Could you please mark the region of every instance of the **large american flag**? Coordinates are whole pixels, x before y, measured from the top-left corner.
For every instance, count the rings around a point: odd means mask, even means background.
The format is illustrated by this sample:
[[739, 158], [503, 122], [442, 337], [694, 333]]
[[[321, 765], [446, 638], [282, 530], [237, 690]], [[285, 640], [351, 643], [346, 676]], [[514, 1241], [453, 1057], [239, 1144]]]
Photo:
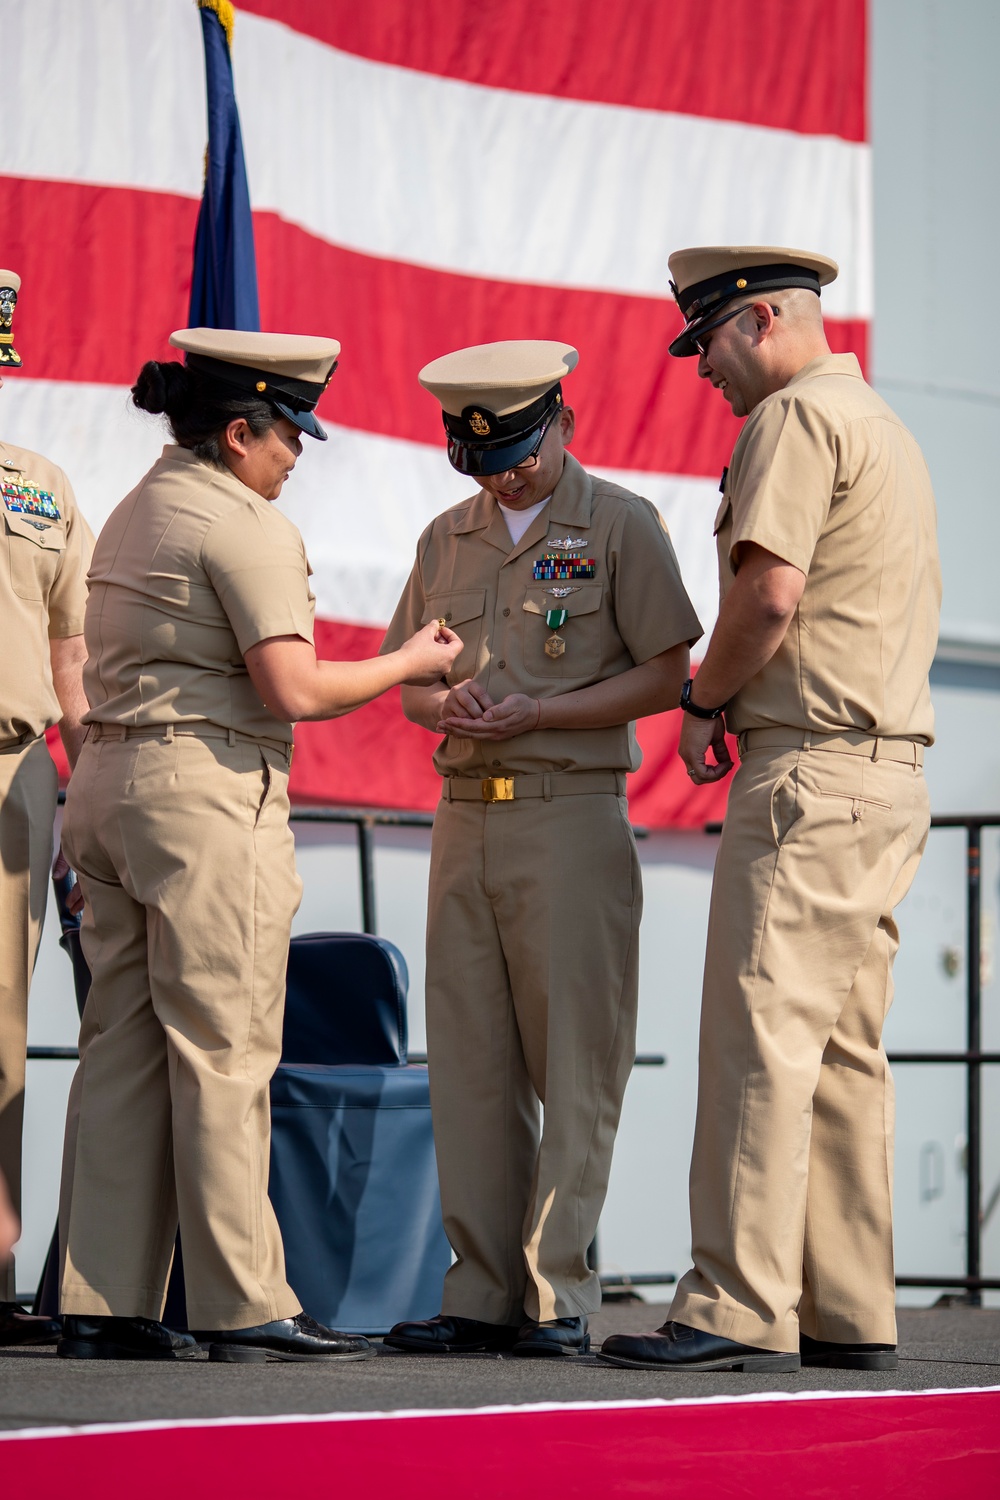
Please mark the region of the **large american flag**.
[[[263, 328], [334, 335], [343, 342], [342, 364], [320, 407], [331, 441], [309, 443], [280, 503], [303, 532], [313, 568], [321, 655], [373, 655], [408, 571], [417, 535], [433, 515], [470, 491], [445, 460], [439, 406], [415, 381], [423, 363], [452, 348], [502, 338], [553, 338], [575, 343], [582, 359], [565, 392], [578, 412], [577, 455], [585, 465], [649, 497], [668, 521], [689, 590], [708, 629], [715, 615], [716, 573], [711, 532], [719, 477], [739, 428], [724, 403], [666, 350], [680, 319], [667, 287], [669, 250], [699, 243], [779, 244], [817, 249], [840, 261], [841, 278], [823, 294], [831, 347], [866, 355], [872, 306], [871, 155], [866, 136], [866, 0], [488, 0], [244, 0], [237, 8], [233, 58], [254, 216]], [[128, 408], [128, 388], [146, 357], [172, 358], [166, 336], [185, 323], [206, 137], [202, 39], [194, 0], [0, 0], [5, 84], [1, 261], [24, 278], [14, 335], [26, 367], [0, 395], [0, 428], [10, 440], [40, 450], [66, 468], [95, 530], [153, 460], [164, 438], [156, 423]], [[394, 694], [345, 720], [299, 729], [292, 790], [301, 799], [380, 806], [433, 806], [432, 736], [402, 720]], [[678, 772], [676, 712], [640, 724], [645, 763], [632, 784], [632, 817], [651, 826], [694, 826], [719, 813], [725, 789], [693, 790]]]

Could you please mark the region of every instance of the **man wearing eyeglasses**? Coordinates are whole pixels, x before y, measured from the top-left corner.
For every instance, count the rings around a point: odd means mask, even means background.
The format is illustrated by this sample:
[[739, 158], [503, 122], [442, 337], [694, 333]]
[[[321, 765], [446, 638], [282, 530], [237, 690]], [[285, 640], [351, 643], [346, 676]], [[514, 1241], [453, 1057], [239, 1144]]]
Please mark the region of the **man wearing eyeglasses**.
[[891, 1210], [893, 1087], [881, 1039], [899, 936], [892, 913], [913, 880], [930, 824], [922, 755], [934, 736], [928, 674], [936, 643], [941, 586], [929, 474], [914, 438], [864, 380], [855, 355], [832, 355], [824, 333], [819, 294], [839, 268], [824, 256], [771, 247], [708, 247], [676, 252], [669, 262], [686, 325], [669, 352], [698, 358], [698, 375], [716, 387], [744, 424], [726, 474], [716, 525], [722, 595], [719, 618], [696, 681], [684, 685], [681, 755], [695, 784], [713, 782], [732, 770], [723, 730], [736, 733], [741, 763], [732, 786], [713, 884], [702, 1007], [698, 1108], [691, 1174], [693, 1268], [680, 1280], [667, 1324], [655, 1333], [606, 1339], [600, 1357], [614, 1364], [665, 1369], [792, 1371], [802, 1365], [889, 1370], [897, 1364]]
[[419, 380], [441, 402], [451, 464], [478, 486], [475, 495], [439, 516], [421, 536], [414, 567], [382, 648], [389, 651], [411, 621], [445, 620], [465, 642], [449, 678], [431, 689], [403, 689], [405, 715], [441, 737], [433, 760], [444, 781], [432, 839], [425, 994], [432, 1107], [445, 1227], [458, 1259], [446, 1277], [441, 1316], [395, 1326], [386, 1343], [416, 1353], [499, 1351], [561, 1358], [588, 1349], [587, 1316], [600, 1306], [600, 1285], [586, 1258], [604, 1200], [623, 1093], [634, 1060], [640, 875], [625, 799], [626, 774], [640, 764], [633, 721], [675, 706], [700, 626], [683, 587], [666, 529], [649, 502], [586, 472], [566, 450], [576, 423], [561, 386], [578, 361], [575, 348], [549, 341], [512, 341], [457, 351], [424, 367]]

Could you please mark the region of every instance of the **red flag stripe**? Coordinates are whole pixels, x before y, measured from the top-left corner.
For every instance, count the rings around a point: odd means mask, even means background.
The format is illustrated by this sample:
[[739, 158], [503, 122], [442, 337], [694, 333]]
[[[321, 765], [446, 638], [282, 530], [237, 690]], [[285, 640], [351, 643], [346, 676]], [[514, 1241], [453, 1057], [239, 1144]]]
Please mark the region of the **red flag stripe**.
[[[665, 299], [505, 282], [444, 272], [361, 254], [328, 243], [270, 213], [254, 215], [263, 326], [285, 331], [331, 333], [344, 345], [344, 362], [319, 411], [345, 427], [439, 445], [442, 431], [438, 405], [416, 382], [421, 365], [449, 349], [508, 337], [560, 338], [578, 345], [582, 361], [566, 392], [582, 416], [576, 453], [594, 467], [712, 476], [727, 462], [738, 429], [724, 401], [696, 378], [694, 362], [672, 360], [666, 346], [681, 324], [677, 308]], [[6, 207], [5, 257], [21, 270], [25, 292], [18, 310], [18, 344], [28, 374], [35, 378], [129, 385], [146, 357], [173, 357], [166, 336], [185, 323], [197, 203], [177, 195], [6, 177], [0, 181]], [[868, 324], [859, 320], [829, 321], [828, 332], [834, 349], [853, 349], [866, 361]], [[49, 250], [53, 223], [67, 243], [89, 243], [92, 252], [67, 275], [65, 264]]]
[[509, 90], [722, 119], [859, 141], [867, 139], [865, 0], [756, 0], [752, 6], [734, 6], [727, 0], [633, 0], [626, 7], [603, 0], [575, 0], [571, 8], [554, 0], [501, 0], [470, 10], [449, 0], [380, 0], [379, 5], [331, 4], [331, 0], [242, 0], [239, 8], [283, 23], [333, 47], [377, 61]]

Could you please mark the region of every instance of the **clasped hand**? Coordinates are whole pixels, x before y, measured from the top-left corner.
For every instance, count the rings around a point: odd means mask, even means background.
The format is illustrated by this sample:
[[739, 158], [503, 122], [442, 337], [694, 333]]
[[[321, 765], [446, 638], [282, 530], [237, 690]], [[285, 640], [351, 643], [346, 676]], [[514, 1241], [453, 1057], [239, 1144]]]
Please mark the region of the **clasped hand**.
[[[709, 720], [700, 719], [684, 713], [679, 746], [679, 754], [690, 778], [697, 785], [709, 784], [724, 778], [733, 768], [733, 762], [726, 741], [726, 728], [724, 718], [720, 717]], [[707, 756], [710, 748], [714, 758], [714, 764], [708, 761]]]
[[485, 689], [469, 678], [451, 688], [443, 703], [437, 729], [442, 734], [479, 740], [500, 741], [509, 739], [534, 729], [540, 719], [540, 701], [523, 694], [511, 694], [496, 704]]

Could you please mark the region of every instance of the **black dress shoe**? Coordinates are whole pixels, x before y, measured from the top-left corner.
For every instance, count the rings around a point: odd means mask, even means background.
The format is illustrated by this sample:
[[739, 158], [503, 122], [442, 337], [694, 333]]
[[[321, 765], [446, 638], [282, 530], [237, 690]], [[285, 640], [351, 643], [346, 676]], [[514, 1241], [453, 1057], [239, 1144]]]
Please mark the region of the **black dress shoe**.
[[590, 1351], [590, 1337], [587, 1331], [587, 1320], [585, 1316], [544, 1321], [527, 1320], [518, 1331], [517, 1341], [510, 1352], [519, 1356], [555, 1358], [584, 1354]]
[[744, 1345], [677, 1322], [667, 1322], [659, 1331], [641, 1335], [615, 1335], [605, 1340], [598, 1354], [599, 1360], [619, 1366], [671, 1370], [725, 1370], [749, 1372], [790, 1372], [800, 1369], [799, 1353], [772, 1351]]
[[842, 1342], [814, 1340], [802, 1333], [800, 1337], [800, 1357], [803, 1366], [861, 1370], [894, 1370], [898, 1368], [897, 1346], [888, 1344], [868, 1343], [851, 1344]]
[[491, 1352], [509, 1352], [519, 1337], [519, 1328], [507, 1325], [499, 1325], [462, 1317], [442, 1314], [423, 1321], [406, 1321], [395, 1324], [383, 1341], [387, 1347], [408, 1352], [434, 1354]]
[[303, 1312], [292, 1318], [276, 1320], [263, 1324], [235, 1330], [221, 1330], [204, 1336], [209, 1342], [209, 1359], [214, 1362], [259, 1363], [269, 1359], [287, 1361], [340, 1361], [365, 1359], [376, 1352], [366, 1338], [329, 1329]]
[[47, 1345], [58, 1341], [62, 1326], [58, 1319], [29, 1314], [19, 1303], [4, 1301], [0, 1303], [0, 1346]]
[[80, 1359], [159, 1360], [175, 1361], [197, 1357], [201, 1352], [199, 1344], [190, 1334], [176, 1332], [153, 1320], [142, 1318], [67, 1315], [62, 1320], [62, 1335], [58, 1342], [57, 1353], [60, 1357]]

